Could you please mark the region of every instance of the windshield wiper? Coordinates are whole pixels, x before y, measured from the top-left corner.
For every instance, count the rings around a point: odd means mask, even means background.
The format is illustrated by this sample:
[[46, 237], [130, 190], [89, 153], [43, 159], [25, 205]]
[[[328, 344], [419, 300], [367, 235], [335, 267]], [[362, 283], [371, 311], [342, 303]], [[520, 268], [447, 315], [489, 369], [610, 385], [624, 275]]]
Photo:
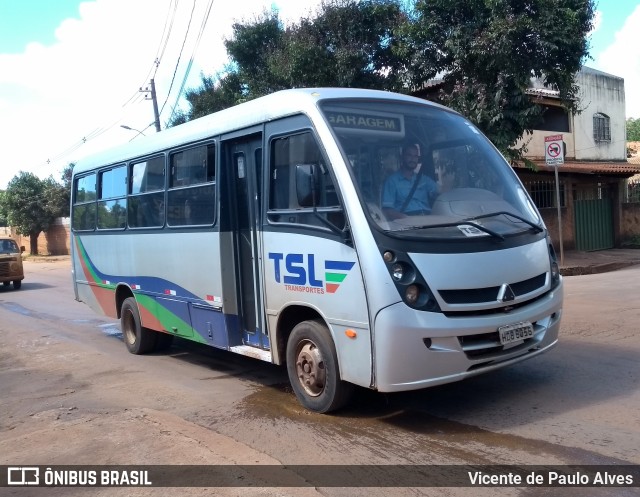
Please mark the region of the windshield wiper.
[[475, 228], [500, 240], [505, 240], [504, 236], [478, 223], [473, 222], [473, 220], [462, 220], [457, 222], [433, 224], [428, 225], [414, 226], [409, 227], [396, 230], [385, 230], [389, 233], [392, 233], [404, 231], [411, 231], [421, 229], [440, 228], [453, 227], [466, 226], [470, 226]]
[[510, 216], [519, 220], [525, 223], [534, 229], [538, 233], [542, 232], [543, 228], [531, 221], [519, 215], [506, 211], [498, 211], [490, 213], [479, 215], [465, 220], [465, 222], [474, 220], [502, 215]]
[[389, 232], [408, 231], [420, 229], [437, 228], [465, 226], [471, 226], [485, 233], [501, 240], [506, 239], [502, 235], [474, 221], [479, 219], [503, 215], [509, 216], [523, 222], [535, 230], [536, 233], [544, 232], [543, 228], [529, 220], [516, 214], [506, 211], [497, 211], [490, 213], [480, 215], [454, 222], [425, 225], [413, 226], [397, 230], [388, 230]]

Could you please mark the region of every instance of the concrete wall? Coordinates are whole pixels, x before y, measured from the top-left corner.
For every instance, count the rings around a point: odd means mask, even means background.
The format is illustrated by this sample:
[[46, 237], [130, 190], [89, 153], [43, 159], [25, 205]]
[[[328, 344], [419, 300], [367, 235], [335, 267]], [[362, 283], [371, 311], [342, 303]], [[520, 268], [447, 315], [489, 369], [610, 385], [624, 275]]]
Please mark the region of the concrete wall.
[[[581, 113], [574, 116], [574, 128], [575, 156], [577, 160], [615, 160], [626, 161], [626, 124], [624, 79], [584, 66], [577, 76], [577, 83], [580, 88], [580, 107], [583, 109]], [[596, 112], [605, 114], [610, 117], [611, 133], [611, 142], [596, 142], [593, 137], [593, 116]]]
[[[569, 117], [570, 132], [559, 132], [534, 130], [530, 136], [526, 134], [517, 142], [516, 147], [526, 143], [527, 149], [526, 157], [533, 159], [545, 159], [545, 147], [544, 137], [561, 133], [566, 147], [565, 158], [580, 161], [626, 161], [626, 124], [624, 79], [584, 66], [576, 77], [576, 82], [579, 87], [579, 106], [581, 112]], [[593, 134], [593, 115], [600, 112], [610, 117], [611, 142], [595, 142]], [[559, 100], [550, 96], [552, 92], [548, 91], [546, 97], [538, 97], [540, 104], [559, 106]], [[538, 89], [544, 88], [540, 80], [532, 80], [532, 87]]]
[[640, 242], [640, 203], [623, 203], [621, 207], [621, 238], [623, 244], [631, 242], [638, 243]]

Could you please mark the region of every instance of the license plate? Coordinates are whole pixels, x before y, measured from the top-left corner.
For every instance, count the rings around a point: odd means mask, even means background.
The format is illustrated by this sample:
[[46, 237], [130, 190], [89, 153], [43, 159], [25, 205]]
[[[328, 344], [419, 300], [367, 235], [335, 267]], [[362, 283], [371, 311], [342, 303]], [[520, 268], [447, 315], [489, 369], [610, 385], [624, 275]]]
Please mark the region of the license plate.
[[531, 323], [527, 322], [521, 322], [503, 326], [498, 328], [499, 335], [501, 344], [506, 345], [515, 342], [533, 337], [533, 327]]

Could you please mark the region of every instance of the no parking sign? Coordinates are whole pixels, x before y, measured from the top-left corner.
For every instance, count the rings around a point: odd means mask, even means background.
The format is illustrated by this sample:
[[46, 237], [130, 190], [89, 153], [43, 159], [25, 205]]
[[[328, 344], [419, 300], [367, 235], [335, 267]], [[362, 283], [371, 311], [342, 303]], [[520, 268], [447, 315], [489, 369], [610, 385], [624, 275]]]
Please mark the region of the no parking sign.
[[562, 135], [558, 135], [545, 136], [545, 157], [547, 165], [560, 165], [564, 163], [564, 151]]
[[[564, 147], [562, 134], [545, 136], [545, 154], [546, 164], [558, 166], [564, 164]], [[556, 204], [558, 216], [558, 236], [560, 244], [561, 266], [564, 262], [562, 231], [562, 223], [560, 197], [560, 184], [558, 174], [558, 167], [555, 167], [556, 200]]]

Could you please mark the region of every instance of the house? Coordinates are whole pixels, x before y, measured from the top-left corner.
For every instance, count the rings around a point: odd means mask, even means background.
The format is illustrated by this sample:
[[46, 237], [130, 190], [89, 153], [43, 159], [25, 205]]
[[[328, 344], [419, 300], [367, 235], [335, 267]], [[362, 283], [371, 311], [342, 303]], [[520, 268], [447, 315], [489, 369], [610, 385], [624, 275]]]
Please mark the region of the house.
[[[579, 114], [570, 114], [562, 108], [557, 91], [548, 89], [538, 80], [534, 80], [528, 94], [545, 108], [544, 121], [532, 134], [522, 138], [519, 144], [527, 144], [526, 156], [536, 164], [537, 172], [532, 171], [523, 165], [516, 166], [516, 170], [543, 216], [557, 247], [561, 241], [565, 249], [594, 250], [610, 248], [621, 245], [628, 233], [623, 205], [626, 201], [626, 187], [628, 178], [640, 172], [640, 165], [627, 162], [625, 103], [624, 79], [584, 66], [575, 78], [579, 89]], [[545, 137], [561, 134], [564, 147], [564, 165], [547, 167], [545, 160]], [[562, 232], [561, 238], [558, 228], [557, 197], [554, 167], [558, 167], [559, 192]]]
[[[544, 108], [543, 121], [533, 132], [522, 137], [515, 147], [526, 145], [525, 157], [536, 165], [535, 171], [523, 164], [515, 164], [514, 168], [539, 209], [549, 230], [556, 248], [561, 244], [564, 248], [588, 251], [620, 246], [628, 237], [640, 235], [640, 203], [627, 209], [625, 204], [628, 200], [627, 179], [640, 172], [640, 165], [627, 162], [624, 79], [584, 66], [577, 75], [576, 82], [579, 88], [579, 113], [571, 114], [561, 105], [558, 91], [545, 87], [541, 80], [533, 79], [527, 93], [535, 102]], [[559, 188], [556, 192], [555, 166], [547, 166], [545, 158], [545, 137], [559, 136], [564, 146], [564, 164], [558, 167]], [[416, 96], [427, 99], [434, 97], [442, 88], [442, 80], [434, 80], [412, 93]], [[560, 201], [562, 236], [559, 229], [557, 202], [558, 196]]]

